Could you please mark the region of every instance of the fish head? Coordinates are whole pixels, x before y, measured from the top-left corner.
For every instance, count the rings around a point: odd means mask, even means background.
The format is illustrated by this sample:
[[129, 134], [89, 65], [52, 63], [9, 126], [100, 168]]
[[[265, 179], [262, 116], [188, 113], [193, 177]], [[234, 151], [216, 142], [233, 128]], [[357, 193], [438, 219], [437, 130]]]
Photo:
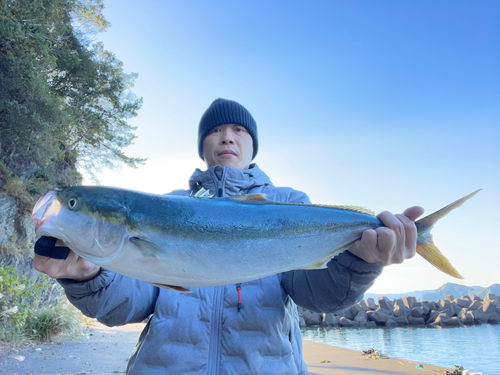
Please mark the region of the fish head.
[[32, 217], [36, 222], [36, 237], [45, 236], [55, 237], [62, 240], [69, 247], [79, 255], [97, 264], [101, 264], [115, 255], [123, 248], [123, 244], [127, 230], [128, 209], [120, 195], [110, 188], [77, 186], [79, 187], [71, 187], [61, 190], [51, 190], [38, 200], [33, 210]]

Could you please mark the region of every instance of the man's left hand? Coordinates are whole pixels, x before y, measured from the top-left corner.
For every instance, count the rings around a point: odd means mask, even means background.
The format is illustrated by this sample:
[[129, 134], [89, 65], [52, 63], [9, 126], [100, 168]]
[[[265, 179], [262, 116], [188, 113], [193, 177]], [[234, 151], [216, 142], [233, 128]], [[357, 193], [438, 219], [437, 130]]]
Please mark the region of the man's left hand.
[[374, 263], [383, 266], [387, 266], [393, 264], [399, 264], [406, 260], [414, 257], [416, 253], [417, 230], [414, 221], [424, 213], [423, 207], [415, 206], [405, 210], [403, 214], [394, 215], [389, 212], [385, 211], [376, 216], [384, 223], [385, 227], [380, 227], [374, 230], [370, 229], [363, 232], [361, 239], [355, 242], [348, 250], [355, 255], [369, 263]]

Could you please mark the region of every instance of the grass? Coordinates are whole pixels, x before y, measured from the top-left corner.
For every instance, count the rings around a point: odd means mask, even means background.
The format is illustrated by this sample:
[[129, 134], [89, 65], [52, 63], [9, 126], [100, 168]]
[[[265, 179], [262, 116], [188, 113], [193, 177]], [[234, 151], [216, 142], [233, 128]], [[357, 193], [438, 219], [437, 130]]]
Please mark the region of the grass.
[[77, 335], [82, 333], [84, 326], [81, 313], [77, 310], [68, 304], [62, 304], [64, 305], [59, 305], [47, 307], [32, 311], [27, 318], [24, 328], [26, 336], [33, 340], [46, 341], [62, 333], [70, 335]]

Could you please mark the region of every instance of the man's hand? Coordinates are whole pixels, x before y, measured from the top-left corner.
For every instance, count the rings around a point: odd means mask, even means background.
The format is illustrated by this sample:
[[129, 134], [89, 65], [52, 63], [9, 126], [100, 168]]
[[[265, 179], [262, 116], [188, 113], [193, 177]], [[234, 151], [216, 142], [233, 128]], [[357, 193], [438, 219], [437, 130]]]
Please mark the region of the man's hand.
[[394, 215], [389, 212], [385, 211], [379, 214], [378, 218], [384, 223], [385, 227], [381, 227], [374, 230], [370, 229], [363, 232], [361, 239], [355, 242], [348, 250], [355, 255], [369, 263], [374, 263], [383, 266], [402, 263], [405, 259], [409, 259], [415, 256], [416, 250], [417, 230], [414, 221], [425, 212], [422, 207], [414, 206], [405, 210], [403, 214]]
[[[86, 281], [95, 278], [100, 272], [100, 267], [80, 257], [72, 251], [70, 251], [66, 259], [56, 259], [35, 254], [34, 261], [34, 268], [38, 271], [46, 274], [50, 277], [55, 279], [60, 278], [66, 278], [78, 281]], [[58, 240], [54, 246], [66, 246], [62, 241]]]

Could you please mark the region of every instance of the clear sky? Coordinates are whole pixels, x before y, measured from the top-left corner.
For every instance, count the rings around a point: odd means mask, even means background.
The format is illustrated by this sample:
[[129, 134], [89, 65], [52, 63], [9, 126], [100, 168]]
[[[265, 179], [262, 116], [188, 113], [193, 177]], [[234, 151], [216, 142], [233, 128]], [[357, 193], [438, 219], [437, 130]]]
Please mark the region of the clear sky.
[[[397, 213], [412, 205], [421, 205], [430, 213], [479, 188], [485, 189], [466, 204], [443, 219], [433, 230], [435, 243], [466, 279], [461, 284], [487, 286], [500, 281], [500, 113], [500, 4], [497, 0], [472, 1], [315, 1], [221, 1], [159, 1], [106, 0], [104, 14], [113, 26], [96, 37], [123, 62], [125, 71], [139, 73], [133, 92], [145, 101], [138, 116], [129, 122], [138, 127], [136, 144], [125, 150], [130, 156], [148, 157], [148, 163], [135, 170], [105, 171], [101, 176], [102, 184], [161, 194], [187, 186], [187, 180], [195, 168], [206, 168], [197, 155], [197, 128], [201, 115], [214, 99], [220, 97], [240, 102], [252, 113], [258, 124], [259, 152], [255, 160], [277, 186], [289, 186], [306, 192], [314, 203], [360, 205], [378, 212], [385, 210]], [[402, 265], [387, 267], [369, 292], [394, 293], [437, 288], [445, 283], [458, 281], [435, 269], [418, 256]]]

